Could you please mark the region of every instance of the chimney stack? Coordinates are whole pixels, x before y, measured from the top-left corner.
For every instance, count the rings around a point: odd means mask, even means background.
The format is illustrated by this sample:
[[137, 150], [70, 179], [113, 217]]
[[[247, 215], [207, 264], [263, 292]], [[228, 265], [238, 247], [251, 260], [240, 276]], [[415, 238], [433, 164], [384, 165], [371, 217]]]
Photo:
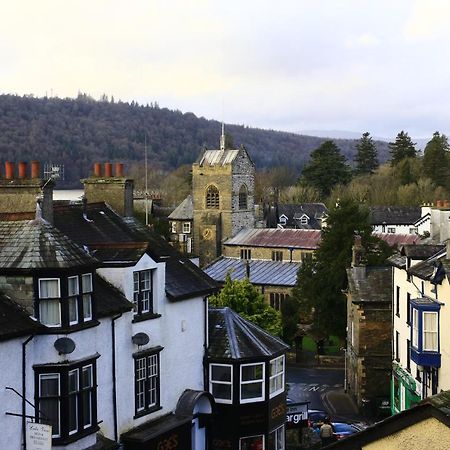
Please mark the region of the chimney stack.
[[20, 179], [24, 179], [26, 178], [27, 168], [27, 163], [25, 162], [19, 162], [18, 167], [18, 178]]
[[361, 279], [365, 277], [366, 269], [364, 262], [363, 264], [363, 259], [364, 249], [362, 245], [362, 239], [360, 235], [354, 235], [354, 244], [352, 248], [352, 261], [351, 265], [355, 276], [357, 279]]

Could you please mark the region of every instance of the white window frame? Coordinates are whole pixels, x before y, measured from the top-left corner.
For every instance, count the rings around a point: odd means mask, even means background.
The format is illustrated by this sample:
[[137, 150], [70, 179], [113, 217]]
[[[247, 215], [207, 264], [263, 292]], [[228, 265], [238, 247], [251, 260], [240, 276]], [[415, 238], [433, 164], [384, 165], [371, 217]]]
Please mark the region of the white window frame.
[[[79, 291], [79, 279], [78, 275], [74, 275], [76, 276], [72, 276], [68, 277], [67, 281], [68, 297], [68, 307], [69, 325], [73, 325], [78, 323], [79, 321], [78, 301]], [[76, 320], [72, 321], [70, 319], [70, 302], [71, 300], [75, 300]], [[73, 295], [69, 294], [69, 280], [70, 280], [75, 278], [76, 282], [75, 284], [76, 288], [76, 291]]]
[[309, 222], [309, 217], [305, 214], [303, 214], [300, 219], [301, 226], [302, 225], [307, 225]]
[[262, 437], [262, 439], [263, 445], [262, 450], [265, 450], [266, 445], [265, 442], [265, 437], [263, 434], [260, 434], [256, 435], [246, 436], [239, 439], [239, 450], [243, 450], [242, 443], [243, 440], [246, 439]]
[[[55, 376], [58, 380], [58, 400], [57, 398], [58, 404], [58, 424], [59, 434], [53, 434], [52, 435], [52, 438], [57, 438], [61, 437], [61, 378], [60, 373], [43, 373], [39, 374], [39, 400], [41, 401], [42, 398], [46, 398], [47, 397], [42, 397], [41, 387], [42, 388], [41, 380], [47, 378], [55, 378]], [[53, 433], [53, 426], [52, 428], [52, 434]]]
[[[39, 314], [40, 322], [44, 324], [45, 326], [50, 327], [61, 327], [62, 325], [61, 308], [61, 283], [60, 278], [56, 278], [52, 277], [53, 278], [39, 278], [38, 280], [39, 302]], [[56, 300], [59, 299], [58, 301], [59, 317], [59, 323], [57, 324], [46, 324], [42, 322], [41, 312], [40, 309], [41, 301]], [[41, 281], [54, 281], [56, 280], [58, 284], [58, 297], [42, 297], [41, 292]]]
[[[93, 283], [93, 277], [92, 273], [88, 272], [90, 273], [85, 273], [81, 275], [82, 285], [82, 290], [83, 312], [83, 318], [84, 322], [91, 320], [92, 320], [93, 316], [92, 311], [93, 307], [92, 303]], [[89, 275], [90, 279], [90, 290], [85, 290], [83, 284], [83, 277], [84, 277]], [[85, 296], [89, 295], [90, 307], [90, 315], [86, 316], [85, 300]]]
[[78, 418], [78, 410], [79, 406], [78, 399], [78, 393], [80, 389], [79, 380], [79, 368], [71, 370], [68, 373], [68, 381], [67, 379], [68, 385], [68, 396], [70, 397], [71, 393], [70, 392], [70, 377], [71, 373], [76, 373], [76, 383], [77, 387], [75, 397], [74, 395], [76, 402], [76, 425], [75, 430], [69, 431], [69, 435], [75, 434], [79, 432], [78, 427], [79, 427]]
[[396, 233], [396, 228], [394, 227], [388, 227], [387, 229], [387, 233], [394, 234]]
[[417, 349], [418, 349], [419, 339], [419, 326], [418, 321], [419, 317], [419, 313], [418, 309], [412, 307], [412, 346]]
[[177, 232], [177, 228], [176, 224], [177, 225], [175, 221], [172, 221], [171, 224], [171, 233], [172, 233], [176, 234]]
[[[276, 447], [272, 450], [285, 450], [286, 443], [285, 442], [285, 426], [284, 424], [272, 431], [269, 435], [269, 436], [273, 434], [274, 434], [274, 441], [276, 446], [278, 442], [277, 438], [279, 434], [281, 437], [281, 447]], [[270, 450], [272, 449], [267, 449]]]
[[189, 222], [183, 222], [182, 225], [182, 232], [185, 234], [190, 234], [191, 232], [191, 223]]
[[[83, 396], [86, 390], [90, 398], [90, 402], [89, 415], [90, 419], [89, 424], [82, 425], [84, 429], [91, 427], [93, 424], [93, 409], [94, 399], [92, 393], [92, 389], [94, 386], [94, 369], [92, 364], [90, 364], [81, 367], [81, 379], [83, 379], [83, 374], [85, 370], [89, 370], [90, 374], [90, 385], [86, 386], [80, 385], [79, 388]], [[83, 419], [85, 419], [84, 414], [83, 415]]]
[[279, 223], [283, 225], [286, 225], [288, 217], [283, 214], [279, 217]]
[[[239, 389], [240, 403], [242, 404], [256, 402], [265, 400], [265, 362], [255, 362], [257, 363], [240, 364], [240, 384]], [[252, 366], [262, 366], [262, 379], [255, 379], [243, 381], [242, 378], [243, 372], [243, 368]], [[259, 382], [261, 385], [261, 397], [242, 398], [242, 390], [243, 386], [250, 384], [254, 384]]]
[[[216, 403], [233, 404], [233, 365], [229, 364], [214, 363], [210, 363], [209, 368], [209, 391], [214, 398]], [[230, 381], [214, 380], [212, 379], [213, 366], [217, 366], [230, 368]], [[219, 384], [231, 386], [230, 391], [230, 399], [219, 398], [214, 396], [213, 391], [213, 384]]]
[[[285, 357], [286, 356], [282, 355], [278, 357], [270, 360], [269, 369], [269, 398], [272, 398], [281, 393], [285, 391]], [[281, 384], [280, 382], [281, 387], [273, 391], [272, 390], [272, 380], [278, 379], [281, 378]], [[273, 375], [271, 371], [274, 365], [277, 370], [280, 360], [282, 363], [282, 370], [274, 373]]]
[[[438, 312], [434, 311], [422, 311], [422, 350], [425, 351], [437, 352], [439, 348], [439, 344], [438, 323]], [[435, 334], [436, 336], [436, 347], [434, 348], [427, 348], [425, 345], [425, 335], [426, 333]], [[433, 329], [427, 330], [425, 327], [425, 315], [430, 315], [436, 319], [433, 322], [434, 325]]]

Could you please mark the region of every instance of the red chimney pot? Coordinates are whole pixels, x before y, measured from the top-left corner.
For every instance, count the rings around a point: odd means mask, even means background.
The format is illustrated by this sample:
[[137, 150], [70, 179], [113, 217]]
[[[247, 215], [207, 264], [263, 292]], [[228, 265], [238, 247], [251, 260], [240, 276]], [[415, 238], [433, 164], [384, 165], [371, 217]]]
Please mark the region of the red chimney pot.
[[124, 164], [122, 163], [116, 163], [115, 166], [115, 176], [118, 177], [123, 177], [124, 175]]
[[18, 178], [21, 179], [25, 179], [27, 174], [27, 162], [19, 162], [18, 167]]
[[40, 178], [40, 162], [38, 161], [32, 161], [31, 164], [31, 178], [35, 179], [36, 178]]
[[112, 164], [110, 163], [105, 163], [105, 177], [107, 178], [111, 178], [112, 176]]
[[102, 167], [101, 163], [95, 163], [94, 166], [94, 173], [96, 177], [101, 177], [102, 175]]
[[10, 180], [14, 179], [14, 170], [15, 166], [13, 162], [11, 162], [7, 161], [6, 163], [5, 161], [5, 178]]

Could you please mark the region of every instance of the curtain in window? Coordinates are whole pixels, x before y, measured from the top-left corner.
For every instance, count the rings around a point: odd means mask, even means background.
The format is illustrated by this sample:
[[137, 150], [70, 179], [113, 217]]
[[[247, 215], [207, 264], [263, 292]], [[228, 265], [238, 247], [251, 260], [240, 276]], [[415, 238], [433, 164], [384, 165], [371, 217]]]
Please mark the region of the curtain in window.
[[423, 315], [424, 345], [424, 350], [428, 350], [437, 351], [438, 347], [437, 319], [437, 313], [430, 313], [424, 312]]
[[54, 326], [60, 326], [60, 300], [43, 300], [41, 299], [39, 303], [40, 322], [45, 325]]
[[39, 280], [40, 284], [40, 298], [54, 298], [59, 297], [59, 281], [58, 279], [55, 279], [51, 280]]

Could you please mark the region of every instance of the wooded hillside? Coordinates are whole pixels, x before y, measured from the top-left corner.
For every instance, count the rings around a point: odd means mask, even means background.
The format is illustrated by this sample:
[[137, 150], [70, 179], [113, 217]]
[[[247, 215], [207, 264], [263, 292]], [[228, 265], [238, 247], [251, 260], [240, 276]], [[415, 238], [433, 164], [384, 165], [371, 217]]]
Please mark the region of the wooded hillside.
[[[187, 113], [161, 108], [156, 104], [142, 106], [135, 103], [115, 102], [107, 98], [97, 101], [82, 93], [77, 99], [39, 98], [28, 96], [0, 95], [0, 159], [14, 161], [37, 159], [44, 163], [49, 162], [65, 165], [65, 183], [58, 183], [70, 187], [77, 185], [79, 179], [91, 173], [93, 162], [120, 161], [130, 164], [144, 160], [144, 136], [147, 131], [149, 164], [162, 169], [171, 170], [183, 164], [190, 164], [196, 159], [203, 147], [218, 148], [221, 125], [218, 121], [210, 120]], [[299, 174], [311, 151], [317, 148], [326, 139], [270, 130], [265, 130], [236, 125], [226, 125], [226, 131], [231, 134], [235, 146], [244, 145], [259, 169], [280, 166], [295, 168]], [[353, 162], [355, 141], [335, 139], [336, 143], [349, 162]], [[377, 142], [380, 163], [388, 158], [387, 143]]]

